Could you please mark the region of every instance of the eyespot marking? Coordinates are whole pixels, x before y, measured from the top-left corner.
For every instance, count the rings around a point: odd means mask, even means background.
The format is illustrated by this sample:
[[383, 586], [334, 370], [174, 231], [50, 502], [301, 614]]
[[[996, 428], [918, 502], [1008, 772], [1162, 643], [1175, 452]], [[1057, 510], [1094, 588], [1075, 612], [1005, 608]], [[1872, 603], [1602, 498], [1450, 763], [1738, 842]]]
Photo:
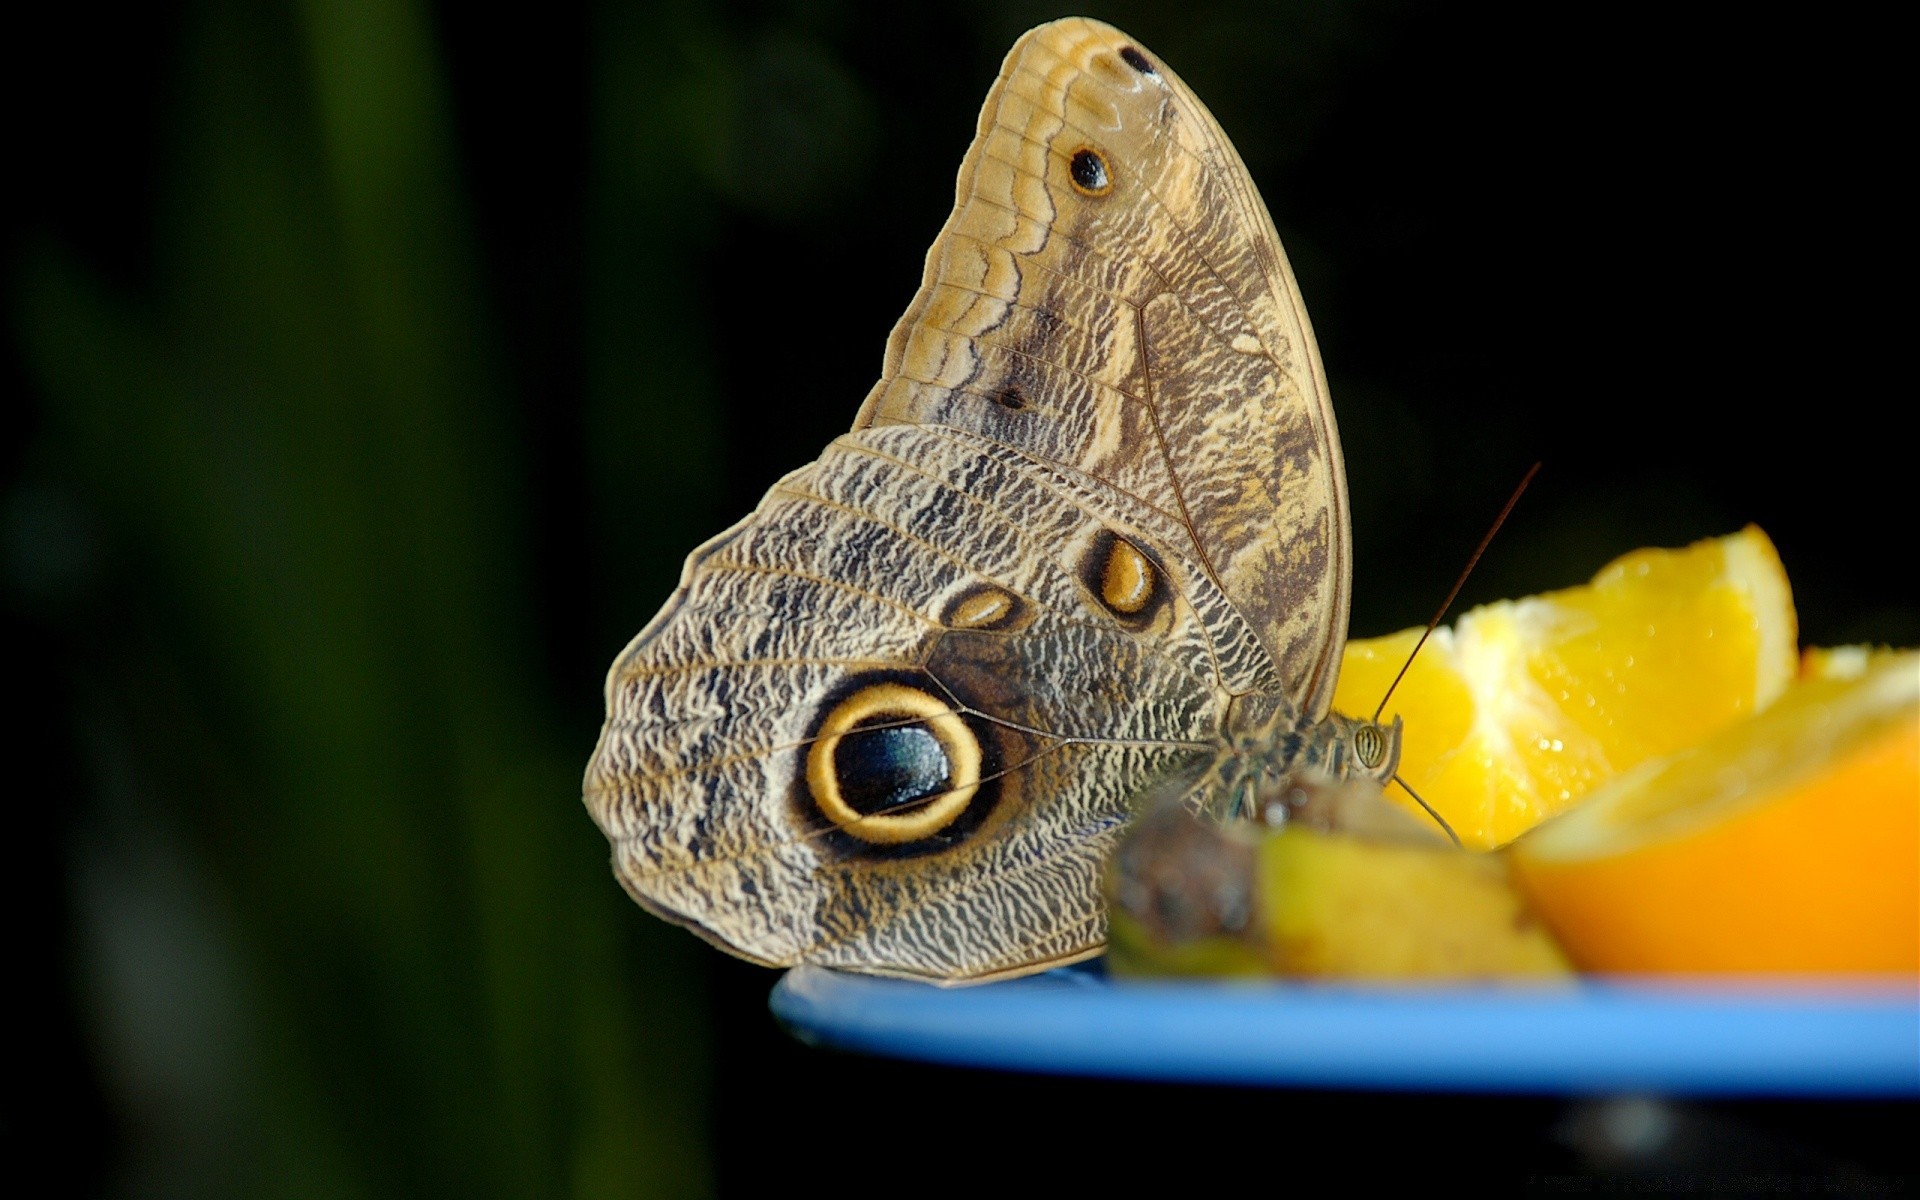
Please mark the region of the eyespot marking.
[[1140, 51], [1136, 47], [1130, 45], [1122, 47], [1119, 51], [1119, 55], [1127, 64], [1143, 74], [1154, 75], [1157, 71], [1152, 62]]
[[995, 402], [1006, 409], [1017, 411], [1025, 407], [1026, 401], [1021, 389], [1016, 385], [1008, 385], [994, 396]]
[[1104, 157], [1097, 151], [1089, 147], [1082, 147], [1074, 152], [1069, 163], [1069, 175], [1076, 190], [1088, 196], [1103, 196], [1112, 190], [1112, 180]]
[[1015, 628], [1025, 623], [1027, 614], [1024, 604], [1010, 592], [987, 583], [962, 593], [950, 603], [941, 619], [943, 625], [951, 629], [987, 630], [1000, 631]]
[[943, 700], [916, 687], [892, 681], [870, 684], [837, 703], [821, 724], [807, 753], [805, 774], [808, 791], [819, 812], [852, 837], [881, 846], [896, 846], [929, 838], [955, 822], [965, 812], [979, 789], [982, 775], [982, 747], [970, 726]]
[[1086, 563], [1086, 579], [1090, 589], [1111, 614], [1132, 624], [1148, 616], [1163, 591], [1159, 570], [1150, 558], [1129, 540], [1107, 531], [1096, 540]]

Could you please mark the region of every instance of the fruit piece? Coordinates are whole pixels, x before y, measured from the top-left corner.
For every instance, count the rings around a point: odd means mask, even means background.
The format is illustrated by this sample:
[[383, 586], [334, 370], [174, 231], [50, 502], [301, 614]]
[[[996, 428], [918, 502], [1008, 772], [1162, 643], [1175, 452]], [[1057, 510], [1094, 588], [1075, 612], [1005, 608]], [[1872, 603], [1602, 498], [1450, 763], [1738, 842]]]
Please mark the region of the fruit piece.
[[1125, 839], [1110, 869], [1110, 964], [1117, 974], [1180, 975], [1273, 974], [1338, 978], [1455, 980], [1564, 977], [1570, 973], [1564, 956], [1510, 883], [1504, 856], [1459, 851], [1385, 801], [1372, 783], [1301, 781], [1287, 802], [1292, 814], [1277, 831], [1252, 822], [1221, 824], [1173, 806], [1146, 814]]
[[1471, 980], [1564, 977], [1571, 973], [1565, 956], [1513, 887], [1503, 855], [1378, 841], [1291, 827], [1269, 836], [1260, 847], [1260, 897], [1271, 962], [1279, 974], [1346, 978]]
[[1257, 849], [1262, 829], [1251, 822], [1220, 823], [1193, 815], [1177, 802], [1150, 809], [1128, 832], [1110, 863], [1106, 882], [1109, 904], [1108, 962], [1111, 970], [1118, 975], [1265, 975], [1268, 970], [1255, 912]]
[[1632, 972], [1914, 972], [1920, 969], [1920, 654], [1892, 654], [1854, 680], [1804, 681], [1768, 710], [1680, 753], [1648, 763], [1597, 791], [1583, 805], [1521, 839], [1512, 849], [1517, 876], [1578, 964], [1585, 969]]
[[1870, 666], [1875, 666], [1901, 653], [1886, 646], [1858, 644], [1828, 648], [1808, 647], [1802, 651], [1799, 667], [1799, 678], [1803, 680], [1823, 679], [1840, 680], [1855, 679], [1864, 675]]
[[[1400, 776], [1447, 819], [1467, 847], [1503, 845], [1546, 817], [1568, 808], [1598, 784], [1646, 760], [1682, 748], [1773, 702], [1795, 676], [1796, 619], [1785, 573], [1771, 542], [1752, 527], [1679, 550], [1638, 550], [1606, 566], [1587, 585], [1477, 608], [1429, 639], [1388, 706], [1406, 720]], [[1333, 705], [1344, 713], [1371, 713], [1420, 635], [1417, 629], [1348, 645]], [[1416, 812], [1413, 802], [1394, 789], [1393, 800]]]

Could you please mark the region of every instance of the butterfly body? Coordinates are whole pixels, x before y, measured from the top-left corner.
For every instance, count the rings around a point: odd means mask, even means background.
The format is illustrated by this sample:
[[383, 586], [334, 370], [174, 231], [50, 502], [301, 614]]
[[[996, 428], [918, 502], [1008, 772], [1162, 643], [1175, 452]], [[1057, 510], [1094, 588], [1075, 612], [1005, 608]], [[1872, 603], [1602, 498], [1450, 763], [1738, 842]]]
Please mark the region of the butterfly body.
[[616, 874], [641, 904], [756, 962], [817, 964], [948, 981], [1021, 973], [1097, 953], [1106, 932], [1099, 872], [1142, 795], [1179, 784], [1192, 808], [1244, 812], [1264, 786], [1306, 765], [1346, 771], [1361, 727], [1326, 711], [1345, 634], [1350, 548], [1343, 464], [1311, 331], [1272, 226], [1231, 146], [1185, 86], [1116, 29], [1072, 19], [1030, 31], [1010, 53], [959, 177], [955, 210], [929, 254], [923, 287], [890, 338], [882, 375], [848, 433], [773, 487], [753, 514], [693, 552], [673, 598], [617, 659], [607, 679], [608, 720], [585, 780], [588, 806], [613, 843]]

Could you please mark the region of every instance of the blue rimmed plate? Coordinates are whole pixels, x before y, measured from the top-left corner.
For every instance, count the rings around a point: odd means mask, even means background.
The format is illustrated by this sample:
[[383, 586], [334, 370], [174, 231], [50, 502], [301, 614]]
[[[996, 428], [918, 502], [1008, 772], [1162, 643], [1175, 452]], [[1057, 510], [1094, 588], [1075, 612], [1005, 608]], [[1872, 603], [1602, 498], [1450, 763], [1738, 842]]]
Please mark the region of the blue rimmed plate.
[[1070, 969], [1003, 983], [954, 990], [802, 966], [784, 976], [770, 998], [774, 1014], [801, 1039], [843, 1049], [953, 1065], [1165, 1081], [1357, 1089], [1694, 1095], [1920, 1097], [1920, 992], [1912, 983], [1831, 981], [1752, 984], [1590, 981], [1568, 988], [1413, 989], [1289, 983], [1115, 981], [1096, 970]]

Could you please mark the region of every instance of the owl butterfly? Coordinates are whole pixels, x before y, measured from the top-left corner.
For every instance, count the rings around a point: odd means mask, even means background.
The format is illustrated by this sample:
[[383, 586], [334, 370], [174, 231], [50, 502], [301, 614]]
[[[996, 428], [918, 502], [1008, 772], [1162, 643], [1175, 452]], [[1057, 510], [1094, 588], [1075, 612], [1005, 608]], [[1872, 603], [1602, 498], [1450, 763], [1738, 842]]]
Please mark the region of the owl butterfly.
[[1385, 780], [1398, 758], [1398, 730], [1328, 713], [1349, 617], [1350, 526], [1343, 462], [1318, 351], [1278, 236], [1241, 160], [1203, 104], [1166, 66], [1115, 28], [1072, 18], [1031, 30], [1009, 52], [959, 172], [955, 208], [928, 254], [922, 286], [888, 341], [882, 373], [846, 435], [774, 486], [751, 515], [692, 552], [673, 596], [614, 662], [606, 684], [607, 721], [584, 780], [587, 805], [612, 844], [615, 873], [639, 904], [736, 954], [770, 966], [803, 963], [949, 982], [1017, 975], [1095, 955], [1105, 942], [1101, 871], [1141, 795], [1175, 793], [1194, 809], [1225, 813], [1300, 766]]

